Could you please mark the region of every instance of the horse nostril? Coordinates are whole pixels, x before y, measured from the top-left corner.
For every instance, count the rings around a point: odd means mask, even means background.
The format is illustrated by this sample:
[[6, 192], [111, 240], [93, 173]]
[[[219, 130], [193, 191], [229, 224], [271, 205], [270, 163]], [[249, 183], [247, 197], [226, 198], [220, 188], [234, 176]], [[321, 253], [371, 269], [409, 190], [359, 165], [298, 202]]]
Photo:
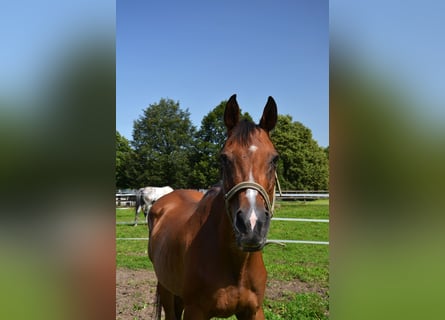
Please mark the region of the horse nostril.
[[248, 230], [246, 225], [246, 221], [243, 218], [243, 212], [240, 210], [239, 210], [236, 215], [235, 224], [236, 229], [241, 233], [244, 234], [246, 234]]

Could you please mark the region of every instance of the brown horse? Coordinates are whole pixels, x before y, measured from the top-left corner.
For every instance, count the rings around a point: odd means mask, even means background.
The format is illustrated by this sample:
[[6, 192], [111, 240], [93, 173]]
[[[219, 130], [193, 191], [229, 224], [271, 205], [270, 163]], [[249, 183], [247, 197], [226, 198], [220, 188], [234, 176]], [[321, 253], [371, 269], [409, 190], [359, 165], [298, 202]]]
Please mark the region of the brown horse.
[[160, 301], [156, 317], [160, 319], [161, 304], [164, 309], [166, 319], [180, 319], [183, 312], [185, 320], [209, 319], [213, 317], [228, 317], [235, 314], [238, 319], [265, 319], [262, 307], [267, 277], [261, 250], [265, 245], [273, 210], [273, 202], [275, 190], [275, 174], [278, 155], [269, 137], [269, 131], [273, 129], [277, 120], [277, 108], [273, 98], [269, 97], [258, 126], [246, 120], [239, 121], [240, 110], [234, 94], [227, 103], [224, 116], [228, 137], [221, 151], [221, 160], [222, 182], [208, 191], [205, 196], [194, 190], [177, 190], [163, 197], [154, 204], [149, 214], [150, 239], [148, 249], [158, 280], [157, 296]]

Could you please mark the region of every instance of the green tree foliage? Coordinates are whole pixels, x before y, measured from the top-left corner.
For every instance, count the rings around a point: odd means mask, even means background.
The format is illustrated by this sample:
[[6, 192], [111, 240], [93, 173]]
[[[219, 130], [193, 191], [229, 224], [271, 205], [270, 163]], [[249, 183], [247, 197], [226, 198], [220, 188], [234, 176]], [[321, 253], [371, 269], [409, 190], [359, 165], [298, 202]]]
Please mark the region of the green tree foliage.
[[[175, 188], [206, 188], [218, 182], [220, 178], [219, 163], [219, 152], [226, 138], [226, 130], [223, 120], [224, 111], [227, 101], [223, 101], [205, 116], [198, 131], [192, 126], [188, 110], [184, 111], [180, 109], [179, 103], [169, 99], [161, 99], [159, 103], [152, 104], [144, 110], [142, 115], [134, 122], [133, 139], [130, 143], [116, 131], [116, 184], [118, 188], [137, 188], [150, 185], [157, 186], [169, 185]], [[321, 148], [313, 138], [310, 130], [298, 122], [293, 122], [291, 116], [279, 115], [277, 126], [271, 133], [271, 137], [280, 154], [280, 161], [278, 167], [278, 174], [282, 189], [315, 190], [328, 190], [328, 169], [329, 147]], [[248, 113], [244, 113], [242, 117], [253, 120]]]
[[[226, 130], [223, 119], [224, 115], [224, 112], [227, 101], [223, 101], [206, 115], [201, 122], [201, 128], [196, 132], [195, 139], [194, 149], [192, 157], [192, 172], [190, 181], [191, 187], [198, 188], [206, 188], [218, 182], [220, 178], [219, 163], [219, 153], [226, 138]], [[241, 115], [244, 118], [252, 120], [251, 116], [247, 112]]]
[[313, 140], [311, 130], [307, 128], [299, 122], [293, 122], [291, 116], [287, 115], [279, 115], [276, 127], [271, 133], [271, 137], [280, 155], [280, 159], [278, 167], [278, 175], [282, 189], [307, 190], [327, 190], [328, 186], [328, 160], [326, 150], [318, 146], [317, 142]]
[[118, 189], [125, 188], [130, 188], [134, 187], [134, 179], [135, 175], [133, 165], [133, 161], [134, 153], [130, 146], [129, 141], [116, 130], [116, 164], [115, 168], [116, 182], [116, 186]]
[[163, 186], [168, 185], [174, 188], [184, 188], [189, 187], [190, 165], [190, 155], [192, 148], [195, 129], [190, 120], [190, 114], [188, 110], [184, 111], [180, 109], [179, 102], [175, 102], [170, 99], [162, 99], [156, 104], [152, 104], [144, 110], [142, 115], [134, 122], [132, 143], [134, 148], [137, 172], [139, 173], [137, 180], [139, 186]]

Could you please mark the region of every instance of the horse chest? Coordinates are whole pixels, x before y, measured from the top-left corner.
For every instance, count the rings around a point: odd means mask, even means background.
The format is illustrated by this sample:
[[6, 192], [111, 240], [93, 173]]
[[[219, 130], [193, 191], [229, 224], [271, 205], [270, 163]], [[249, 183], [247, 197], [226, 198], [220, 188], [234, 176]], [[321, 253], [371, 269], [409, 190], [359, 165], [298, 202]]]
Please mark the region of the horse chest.
[[249, 314], [256, 314], [262, 303], [266, 279], [266, 272], [261, 257], [260, 253], [246, 255], [245, 260], [233, 260], [233, 254], [224, 255], [220, 253], [217, 257], [206, 263], [199, 264], [197, 267], [188, 269], [186, 273], [187, 282], [185, 287], [187, 288], [185, 296], [189, 298], [186, 302], [199, 305], [204, 310], [208, 310], [209, 315], [220, 317], [225, 317], [242, 312]]
[[247, 288], [234, 286], [228, 286], [230, 287], [218, 289], [213, 296], [214, 300], [214, 308], [217, 316], [227, 316], [242, 311], [249, 310], [253, 313], [257, 313], [256, 312], [260, 306], [259, 299], [255, 293]]

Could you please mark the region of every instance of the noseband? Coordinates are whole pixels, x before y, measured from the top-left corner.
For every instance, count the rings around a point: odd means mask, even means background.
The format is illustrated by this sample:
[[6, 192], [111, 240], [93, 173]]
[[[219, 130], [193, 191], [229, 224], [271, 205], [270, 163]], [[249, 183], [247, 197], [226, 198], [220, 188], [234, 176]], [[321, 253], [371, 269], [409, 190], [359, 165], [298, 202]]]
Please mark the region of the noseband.
[[274, 187], [272, 203], [271, 203], [268, 195], [266, 191], [260, 184], [253, 182], [244, 181], [236, 185], [226, 193], [224, 197], [225, 199], [225, 205], [228, 216], [232, 221], [230, 213], [229, 203], [234, 196], [236, 194], [240, 191], [246, 189], [253, 189], [259, 192], [265, 201], [266, 205], [266, 209], [270, 212], [271, 216], [273, 216], [274, 205], [275, 201], [275, 185]]

